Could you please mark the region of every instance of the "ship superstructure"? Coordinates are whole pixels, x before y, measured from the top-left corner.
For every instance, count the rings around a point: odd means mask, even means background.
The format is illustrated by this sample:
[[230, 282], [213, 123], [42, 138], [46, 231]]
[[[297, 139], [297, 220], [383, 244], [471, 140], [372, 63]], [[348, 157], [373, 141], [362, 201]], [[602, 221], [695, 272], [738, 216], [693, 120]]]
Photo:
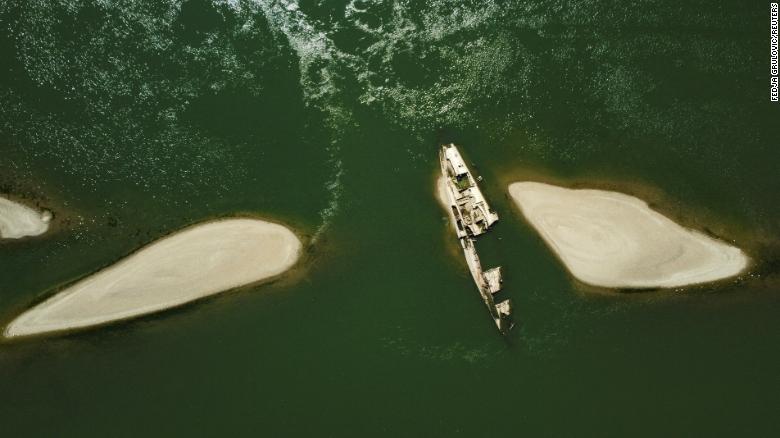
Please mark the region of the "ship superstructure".
[[494, 297], [502, 288], [501, 268], [497, 267], [484, 272], [474, 244], [477, 236], [484, 234], [498, 219], [498, 215], [489, 206], [474, 177], [454, 144], [441, 146], [440, 161], [446, 198], [442, 200], [449, 206], [448, 212], [463, 250], [466, 261], [475, 283], [499, 330], [504, 334], [512, 327], [511, 314], [511, 301], [506, 299], [496, 304]]

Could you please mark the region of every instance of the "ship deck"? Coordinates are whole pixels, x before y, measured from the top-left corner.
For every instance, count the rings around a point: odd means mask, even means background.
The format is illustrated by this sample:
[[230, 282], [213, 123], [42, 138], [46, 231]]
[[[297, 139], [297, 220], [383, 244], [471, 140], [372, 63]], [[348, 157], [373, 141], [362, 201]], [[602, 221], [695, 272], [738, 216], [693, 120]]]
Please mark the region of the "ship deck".
[[505, 334], [511, 327], [511, 301], [508, 299], [496, 304], [493, 296], [501, 290], [502, 280], [500, 266], [484, 272], [474, 244], [476, 237], [487, 232], [498, 219], [498, 215], [491, 209], [456, 147], [451, 144], [442, 146], [440, 157], [441, 170], [445, 180], [450, 219], [454, 222], [456, 234], [462, 247], [465, 259], [473, 279], [498, 329]]

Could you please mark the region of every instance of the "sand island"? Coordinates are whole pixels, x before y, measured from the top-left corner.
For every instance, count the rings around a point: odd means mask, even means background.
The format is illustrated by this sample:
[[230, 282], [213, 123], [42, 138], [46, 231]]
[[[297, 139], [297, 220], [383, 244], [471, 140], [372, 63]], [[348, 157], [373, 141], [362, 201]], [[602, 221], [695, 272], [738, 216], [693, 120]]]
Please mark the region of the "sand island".
[[43, 234], [48, 230], [52, 215], [49, 211], [38, 212], [34, 209], [0, 196], [0, 239], [17, 239], [29, 236], [35, 236]]
[[616, 192], [585, 189], [571, 189], [535, 182], [517, 182], [509, 185], [509, 193], [525, 217], [564, 264], [574, 277], [587, 284], [610, 288], [669, 288], [713, 281], [737, 275], [747, 267], [749, 259], [740, 249], [697, 231], [685, 228], [650, 208], [647, 203], [635, 197]]
[[4, 333], [7, 338], [82, 328], [130, 318], [177, 306], [203, 297], [279, 275], [294, 265], [300, 256], [302, 244], [293, 232], [281, 225], [259, 220], [242, 218], [213, 221], [191, 227], [161, 239], [109, 267], [73, 284], [19, 316], [9, 324]]

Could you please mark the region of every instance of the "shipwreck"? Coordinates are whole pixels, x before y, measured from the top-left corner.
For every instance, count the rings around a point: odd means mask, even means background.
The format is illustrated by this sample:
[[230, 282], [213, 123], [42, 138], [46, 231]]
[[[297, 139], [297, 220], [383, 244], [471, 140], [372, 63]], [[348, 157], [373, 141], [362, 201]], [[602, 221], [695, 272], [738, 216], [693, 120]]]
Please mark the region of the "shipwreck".
[[477, 237], [487, 232], [498, 219], [498, 215], [489, 206], [474, 177], [454, 144], [440, 146], [440, 162], [446, 198], [442, 200], [448, 207], [448, 213], [453, 225], [467, 264], [481, 297], [488, 309], [497, 327], [502, 334], [506, 334], [513, 326], [511, 299], [506, 299], [496, 303], [496, 296], [501, 290], [503, 281], [500, 266], [484, 271], [474, 244]]

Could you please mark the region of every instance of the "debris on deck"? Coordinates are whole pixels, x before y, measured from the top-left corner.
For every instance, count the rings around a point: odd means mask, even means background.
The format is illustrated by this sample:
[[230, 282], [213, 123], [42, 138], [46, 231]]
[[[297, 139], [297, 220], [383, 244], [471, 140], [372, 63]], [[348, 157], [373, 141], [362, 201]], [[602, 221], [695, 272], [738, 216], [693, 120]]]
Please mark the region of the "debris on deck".
[[446, 191], [447, 199], [442, 200], [449, 204], [448, 213], [455, 226], [456, 234], [462, 247], [467, 264], [482, 298], [489, 310], [499, 331], [504, 335], [513, 326], [511, 315], [511, 301], [507, 299], [496, 304], [493, 295], [498, 293], [502, 286], [501, 268], [498, 267], [483, 271], [474, 243], [476, 237], [487, 232], [498, 219], [498, 215], [491, 209], [455, 145], [450, 144], [441, 146], [440, 155], [441, 170], [446, 183]]

